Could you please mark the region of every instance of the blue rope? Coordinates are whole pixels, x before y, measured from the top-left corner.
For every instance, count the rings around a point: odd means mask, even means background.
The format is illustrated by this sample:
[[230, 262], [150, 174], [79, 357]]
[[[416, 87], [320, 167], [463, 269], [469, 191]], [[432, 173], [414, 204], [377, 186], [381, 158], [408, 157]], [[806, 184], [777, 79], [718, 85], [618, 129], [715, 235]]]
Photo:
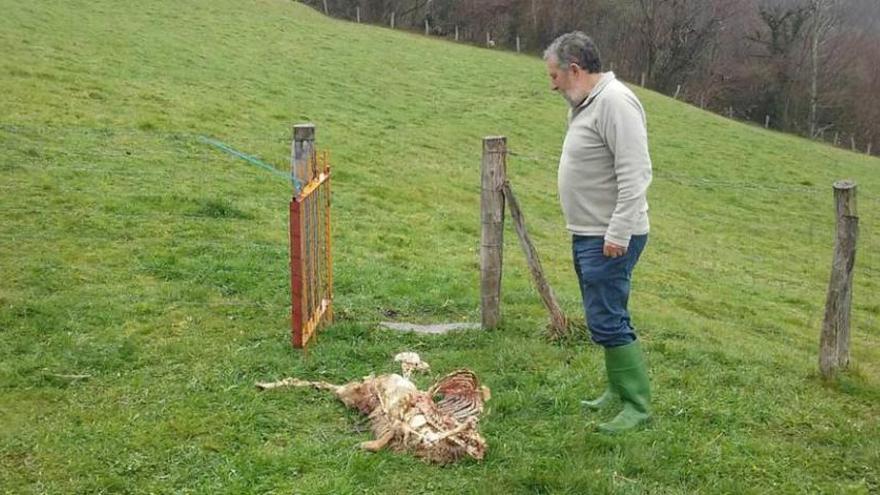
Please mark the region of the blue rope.
[[297, 194], [302, 190], [302, 183], [292, 174], [283, 173], [273, 166], [262, 161], [257, 158], [238, 151], [223, 143], [214, 139], [203, 136], [199, 136], [199, 140], [204, 143], [208, 144], [239, 158], [244, 160], [249, 163], [265, 170], [275, 175], [293, 183]]

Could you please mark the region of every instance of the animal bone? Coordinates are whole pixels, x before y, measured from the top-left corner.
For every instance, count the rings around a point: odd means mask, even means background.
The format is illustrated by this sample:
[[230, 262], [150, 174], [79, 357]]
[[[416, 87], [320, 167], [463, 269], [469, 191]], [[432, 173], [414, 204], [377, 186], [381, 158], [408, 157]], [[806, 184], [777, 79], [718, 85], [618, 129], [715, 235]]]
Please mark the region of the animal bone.
[[485, 403], [490, 397], [489, 388], [480, 385], [476, 376], [471, 370], [461, 369], [448, 374], [426, 391], [421, 391], [408, 379], [412, 370], [424, 370], [430, 367], [415, 353], [401, 353], [394, 357], [401, 365], [404, 374], [369, 375], [360, 380], [341, 385], [318, 381], [306, 381], [295, 378], [287, 378], [281, 381], [255, 384], [260, 390], [268, 390], [281, 387], [301, 387], [308, 386], [331, 391], [347, 406], [368, 415], [375, 440], [360, 443], [360, 447], [368, 451], [375, 452], [387, 447], [399, 452], [405, 451], [432, 462], [447, 463], [456, 461], [466, 456], [481, 460], [485, 455], [486, 443], [477, 428]]
[[394, 361], [401, 363], [402, 370], [404, 378], [409, 378], [414, 370], [423, 371], [430, 369], [430, 367], [427, 362], [422, 361], [419, 355], [414, 352], [401, 352], [394, 356]]

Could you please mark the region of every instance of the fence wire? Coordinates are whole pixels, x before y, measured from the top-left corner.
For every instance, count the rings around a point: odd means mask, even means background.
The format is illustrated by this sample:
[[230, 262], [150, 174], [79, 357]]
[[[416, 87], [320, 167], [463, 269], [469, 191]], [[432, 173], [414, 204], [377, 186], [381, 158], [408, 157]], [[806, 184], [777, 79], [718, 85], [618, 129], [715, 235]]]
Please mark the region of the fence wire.
[[[776, 193], [793, 193], [826, 196], [831, 196], [833, 192], [831, 185], [827, 187], [812, 187], [801, 184], [781, 184], [773, 185], [742, 181], [735, 181], [703, 178], [690, 175], [672, 173], [664, 171], [659, 171], [655, 168], [652, 175], [655, 180], [667, 181], [680, 185], [697, 189], [722, 187], [729, 189], [748, 191], [764, 191]], [[556, 163], [559, 158], [546, 155], [535, 155], [508, 150], [508, 154], [515, 158], [540, 163]], [[861, 188], [858, 192], [857, 202], [880, 203], [880, 197], [867, 196]]]

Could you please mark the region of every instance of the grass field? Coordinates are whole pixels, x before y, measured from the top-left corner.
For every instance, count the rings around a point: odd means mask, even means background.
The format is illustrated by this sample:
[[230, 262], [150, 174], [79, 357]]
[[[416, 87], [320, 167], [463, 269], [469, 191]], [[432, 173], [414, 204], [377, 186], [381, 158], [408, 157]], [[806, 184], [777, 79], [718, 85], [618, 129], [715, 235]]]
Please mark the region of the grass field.
[[[637, 272], [631, 305], [652, 372], [656, 421], [644, 431], [612, 439], [593, 431], [609, 414], [585, 414], [578, 401], [603, 387], [601, 350], [584, 342], [550, 344], [541, 336], [546, 319], [511, 229], [507, 228], [501, 329], [437, 337], [402, 335], [376, 328], [381, 319], [422, 322], [479, 321], [479, 169], [482, 136], [505, 134], [513, 151], [508, 170], [549, 278], [569, 314], [580, 315], [578, 294], [556, 193], [555, 168], [564, 130], [565, 102], [549, 92], [541, 62], [535, 58], [447, 43], [407, 33], [332, 20], [285, 0], [112, 1], [20, 2], [0, 0], [0, 325], [0, 493], [401, 493], [880, 493], [880, 161], [727, 120], [637, 88], [648, 113], [655, 180], [650, 192], [653, 235]], [[494, 392], [481, 428], [489, 443], [487, 460], [439, 468], [402, 455], [360, 452], [354, 445], [368, 437], [361, 419], [329, 396], [309, 390], [257, 394], [253, 382], [293, 375], [339, 382], [396, 369], [390, 358], [401, 350], [417, 350], [434, 368], [421, 385], [457, 367], [471, 367]], [[290, 349], [287, 214], [290, 188], [281, 180], [198, 142], [204, 134], [285, 168], [289, 155], [291, 123], [316, 122], [319, 146], [331, 150], [334, 172], [335, 323], [307, 354]], [[825, 385], [817, 376], [817, 352], [834, 232], [831, 182], [844, 177], [858, 181], [861, 230], [855, 280], [851, 371]]]

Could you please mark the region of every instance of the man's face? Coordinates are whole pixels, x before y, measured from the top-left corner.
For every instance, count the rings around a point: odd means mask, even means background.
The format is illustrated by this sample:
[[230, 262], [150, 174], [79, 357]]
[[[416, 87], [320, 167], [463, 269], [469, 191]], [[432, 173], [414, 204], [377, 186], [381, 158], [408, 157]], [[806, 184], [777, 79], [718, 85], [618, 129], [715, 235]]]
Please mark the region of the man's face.
[[570, 105], [574, 105], [577, 100], [576, 88], [575, 87], [576, 66], [570, 66], [567, 70], [563, 70], [559, 66], [557, 58], [551, 56], [546, 61], [546, 67], [550, 82], [551, 90], [559, 92]]

